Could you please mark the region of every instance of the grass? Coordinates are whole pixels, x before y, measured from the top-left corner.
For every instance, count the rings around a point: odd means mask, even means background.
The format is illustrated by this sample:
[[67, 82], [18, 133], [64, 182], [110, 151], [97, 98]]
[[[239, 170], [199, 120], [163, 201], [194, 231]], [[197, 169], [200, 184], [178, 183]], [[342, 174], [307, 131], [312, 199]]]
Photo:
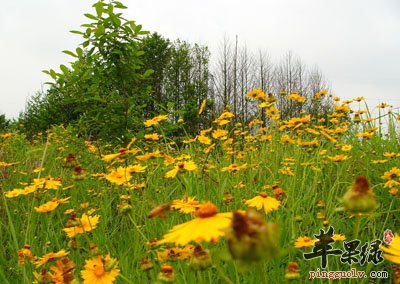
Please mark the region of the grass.
[[[344, 234], [348, 240], [359, 238], [362, 243], [381, 239], [386, 228], [398, 233], [399, 195], [389, 193], [382, 175], [399, 164], [398, 116], [391, 112], [380, 113], [378, 119], [355, 122], [349, 109], [333, 112], [326, 122], [314, 120], [294, 125], [279, 119], [272, 120], [264, 134], [257, 125], [251, 128], [234, 125], [233, 118], [228, 118], [231, 122], [222, 126], [213, 123], [213, 129], [227, 129], [233, 141], [212, 138], [211, 133], [205, 134], [216, 145], [208, 154], [203, 151], [210, 146], [196, 141], [185, 143], [166, 137], [156, 142], [139, 137], [129, 149], [136, 149], [137, 153], [127, 154], [108, 163], [102, 160], [104, 155], [120, 151], [111, 145], [85, 141], [75, 135], [74, 128], [55, 127], [49, 131], [47, 137], [39, 136], [29, 143], [22, 134], [0, 135], [0, 161], [15, 164], [0, 166], [0, 188], [3, 194], [0, 200], [0, 283], [33, 283], [35, 270], [39, 274], [56, 263], [52, 260], [38, 269], [26, 258], [25, 265], [19, 265], [17, 251], [29, 244], [34, 257], [64, 249], [69, 252], [68, 258], [75, 263], [74, 278], [81, 279], [80, 271], [84, 269], [85, 261], [99, 254], [110, 255], [118, 260], [120, 273], [115, 283], [155, 283], [163, 263], [173, 265], [176, 283], [284, 283], [288, 262], [297, 262], [301, 275], [292, 283], [304, 283], [309, 276], [309, 272], [320, 268], [320, 259], [304, 260], [303, 253], [310, 252], [312, 248], [294, 248], [297, 237], [314, 235], [333, 226], [336, 233]], [[157, 253], [164, 250], [166, 246], [151, 246], [152, 238], [160, 239], [175, 225], [191, 220], [193, 216], [175, 211], [166, 212], [166, 218], [148, 218], [148, 214], [157, 206], [187, 197], [195, 197], [199, 202], [212, 201], [222, 213], [249, 209], [244, 202], [264, 191], [273, 197], [271, 185], [279, 185], [286, 194], [278, 210], [263, 215], [263, 219], [277, 223], [281, 234], [272, 234], [279, 239], [280, 254], [267, 261], [248, 263], [245, 270], [242, 262], [231, 258], [225, 237], [217, 243], [200, 243], [204, 248], [209, 249], [212, 257], [212, 266], [202, 271], [189, 269], [188, 260], [157, 260]], [[358, 176], [366, 176], [380, 206], [367, 216], [355, 217], [342, 208], [341, 198]], [[101, 218], [97, 228], [70, 239], [63, 230], [72, 215], [63, 213], [72, 208], [78, 217], [92, 209]], [[131, 184], [145, 183], [144, 188], [134, 189], [126, 184], [118, 185], [105, 179], [104, 175], [118, 168], [135, 164], [146, 166], [144, 173], [132, 173]], [[136, 156], [158, 151], [177, 159], [192, 160], [198, 166], [196, 171], [180, 170], [175, 178], [166, 178], [165, 174], [177, 164], [165, 165], [166, 155], [139, 162]], [[387, 271], [393, 279], [393, 265], [386, 260], [378, 265], [349, 265], [340, 262], [340, 257], [329, 256], [328, 271], [348, 271], [353, 267], [363, 271]], [[39, 177], [59, 178], [62, 184], [57, 190], [41, 188], [30, 194], [9, 198], [4, 194], [16, 188], [22, 189]], [[71, 198], [49, 213], [37, 213], [34, 208], [55, 198]], [[65, 158], [71, 153], [84, 171], [83, 179], [75, 179], [73, 169], [65, 167]], [[233, 163], [248, 166], [236, 172], [221, 171]], [[140, 264], [143, 257], [151, 261], [153, 268], [147, 271], [141, 269]], [[387, 283], [388, 279], [366, 279], [352, 283]], [[148, 133], [163, 133], [161, 122], [149, 128]], [[381, 122], [388, 126], [386, 130], [370, 129]], [[356, 133], [373, 133], [371, 138], [359, 138]], [[332, 246], [343, 249], [341, 241], [336, 241]], [[291, 142], [281, 142], [284, 135], [289, 135]], [[342, 151], [343, 145], [352, 145], [350, 151]], [[301, 142], [315, 140], [315, 144], [308, 146]], [[328, 279], [315, 279], [315, 283], [326, 283]], [[333, 280], [338, 283], [349, 283], [347, 279]], [[319, 135], [308, 132], [307, 127], [317, 131]], [[376, 165], [372, 160], [388, 160]], [[289, 168], [292, 175], [281, 171]], [[332, 161], [329, 157], [338, 157], [339, 161]], [[360, 117], [368, 118], [368, 113]], [[337, 128], [347, 128], [343, 132]], [[281, 125], [289, 126], [282, 130]]]

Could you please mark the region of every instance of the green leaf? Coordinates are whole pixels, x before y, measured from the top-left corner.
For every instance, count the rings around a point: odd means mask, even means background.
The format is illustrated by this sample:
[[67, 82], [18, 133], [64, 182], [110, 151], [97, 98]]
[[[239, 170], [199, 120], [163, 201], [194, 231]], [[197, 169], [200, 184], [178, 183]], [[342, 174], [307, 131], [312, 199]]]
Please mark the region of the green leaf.
[[76, 30], [71, 30], [70, 33], [72, 33], [81, 35], [85, 34], [83, 32]]
[[153, 74], [154, 72], [154, 70], [153, 69], [149, 69], [145, 71], [143, 75], [144, 78], [146, 78]]
[[76, 47], [76, 54], [79, 56], [77, 57], [82, 57], [83, 53], [83, 50], [82, 49], [78, 47], [77, 49]]
[[98, 2], [94, 4], [93, 7], [95, 7], [97, 15], [100, 18], [101, 17], [104, 10], [103, 8], [103, 4], [102, 2]]
[[77, 57], [79, 57], [77, 55], [72, 52], [67, 50], [63, 50], [62, 52], [76, 58]]
[[87, 13], [83, 15], [90, 19], [94, 20], [98, 20], [99, 19], [95, 16], [91, 14]]
[[69, 70], [65, 65], [61, 64], [60, 67], [61, 70], [66, 76], [69, 72]]
[[115, 9], [116, 8], [122, 9], [126, 9], [128, 8], [121, 3], [122, 2], [115, 1], [114, 4]]

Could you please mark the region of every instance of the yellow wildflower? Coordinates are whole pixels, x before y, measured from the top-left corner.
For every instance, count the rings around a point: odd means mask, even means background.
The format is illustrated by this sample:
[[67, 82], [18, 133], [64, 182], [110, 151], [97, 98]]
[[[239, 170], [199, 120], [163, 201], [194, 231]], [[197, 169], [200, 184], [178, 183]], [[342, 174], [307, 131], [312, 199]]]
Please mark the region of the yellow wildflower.
[[210, 202], [208, 202], [200, 205], [200, 206], [195, 213], [196, 217], [190, 221], [173, 227], [157, 244], [170, 243], [174, 243], [178, 245], [185, 245], [191, 241], [200, 242], [204, 241], [207, 242], [216, 242], [221, 237], [225, 235], [225, 229], [229, 227], [231, 223], [232, 216], [232, 212], [224, 213], [218, 213], [217, 207]]
[[280, 201], [275, 198], [271, 197], [268, 197], [266, 193], [264, 192], [260, 192], [259, 195], [245, 202], [249, 207], [254, 207], [258, 210], [264, 209], [265, 213], [268, 213], [278, 209], [281, 203]]
[[108, 255], [104, 257], [99, 255], [91, 259], [85, 261], [84, 270], [81, 271], [82, 278], [84, 279], [83, 284], [110, 284], [114, 282], [120, 271], [118, 268], [118, 262], [116, 259], [112, 258]]

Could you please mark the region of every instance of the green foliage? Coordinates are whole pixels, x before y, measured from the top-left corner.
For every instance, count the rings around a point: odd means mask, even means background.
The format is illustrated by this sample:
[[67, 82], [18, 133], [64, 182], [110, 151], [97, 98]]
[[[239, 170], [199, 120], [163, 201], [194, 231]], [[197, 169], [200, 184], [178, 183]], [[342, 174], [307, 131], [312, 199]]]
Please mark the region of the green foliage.
[[10, 123], [10, 122], [6, 117], [4, 114], [0, 114], [0, 131], [5, 131], [8, 127]]
[[143, 120], [143, 110], [149, 103], [149, 88], [143, 82], [151, 75], [152, 71], [143, 69], [141, 57], [143, 54], [139, 42], [146, 32], [141, 30], [141, 25], [136, 25], [134, 21], [125, 20], [117, 10], [127, 8], [115, 0], [108, 3], [100, 1], [93, 5], [96, 11], [96, 15], [84, 14], [91, 21], [83, 26], [85, 31], [72, 31], [73, 33], [81, 35], [85, 41], [74, 51], [63, 51], [75, 59], [70, 66], [60, 65], [61, 73], [52, 70], [45, 71], [54, 81], [50, 83], [50, 89], [44, 94], [40, 94], [31, 100], [24, 117], [25, 122], [35, 125], [32, 130], [44, 130], [53, 124], [66, 123], [72, 123], [76, 125], [81, 134], [89, 137], [110, 140], [118, 139], [127, 140], [131, 133], [140, 127]]

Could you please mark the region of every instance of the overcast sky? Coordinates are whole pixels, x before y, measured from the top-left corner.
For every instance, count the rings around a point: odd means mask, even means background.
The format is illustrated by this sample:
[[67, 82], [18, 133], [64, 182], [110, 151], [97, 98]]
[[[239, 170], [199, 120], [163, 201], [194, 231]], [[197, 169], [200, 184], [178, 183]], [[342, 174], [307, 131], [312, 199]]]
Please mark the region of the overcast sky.
[[[155, 31], [171, 39], [179, 38], [193, 43], [197, 42], [208, 46], [213, 55], [217, 54], [224, 36], [233, 39], [237, 34], [240, 44], [246, 45], [250, 51], [267, 50], [273, 61], [279, 61], [289, 49], [308, 66], [317, 65], [331, 83], [334, 94], [346, 99], [361, 96], [367, 97], [372, 107], [381, 102], [387, 102], [400, 107], [400, 0], [249, 0], [245, 1], [233, 0], [126, 0], [122, 2], [129, 8], [124, 12], [126, 18], [142, 25], [145, 30]], [[91, 6], [96, 1], [82, 0], [20, 0], [18, 1], [3, 1], [0, 11], [0, 113], [4, 113], [9, 117], [16, 117], [23, 109], [28, 98], [43, 87], [43, 83], [50, 79], [41, 70], [56, 68], [72, 59], [61, 51], [75, 49], [82, 40], [79, 35], [71, 34], [68, 30], [79, 29], [79, 25], [88, 21], [82, 14], [94, 12]]]

